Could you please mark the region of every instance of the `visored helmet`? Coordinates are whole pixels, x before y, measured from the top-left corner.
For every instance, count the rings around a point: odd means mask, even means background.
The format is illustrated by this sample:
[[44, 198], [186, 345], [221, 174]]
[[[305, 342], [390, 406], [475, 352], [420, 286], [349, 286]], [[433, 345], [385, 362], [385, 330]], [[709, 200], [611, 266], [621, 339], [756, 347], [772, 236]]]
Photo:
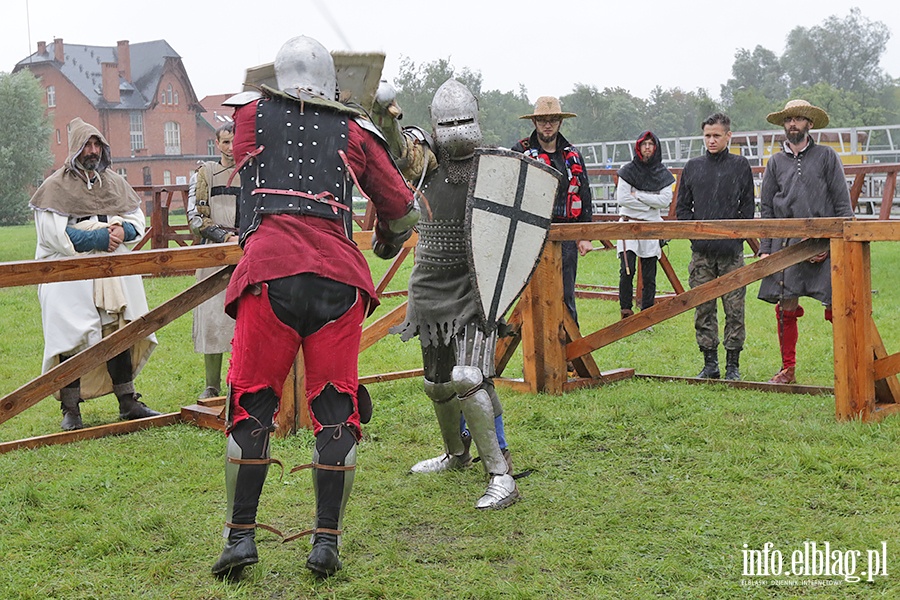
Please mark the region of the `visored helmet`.
[[297, 36], [285, 42], [277, 53], [274, 65], [278, 89], [297, 97], [302, 93], [331, 100], [336, 99], [337, 85], [333, 58], [328, 50], [316, 40], [306, 36]]
[[481, 143], [483, 138], [478, 121], [478, 106], [476, 98], [463, 84], [450, 78], [437, 89], [430, 108], [435, 141], [438, 147], [444, 149], [452, 160], [463, 160], [473, 156], [475, 148]]

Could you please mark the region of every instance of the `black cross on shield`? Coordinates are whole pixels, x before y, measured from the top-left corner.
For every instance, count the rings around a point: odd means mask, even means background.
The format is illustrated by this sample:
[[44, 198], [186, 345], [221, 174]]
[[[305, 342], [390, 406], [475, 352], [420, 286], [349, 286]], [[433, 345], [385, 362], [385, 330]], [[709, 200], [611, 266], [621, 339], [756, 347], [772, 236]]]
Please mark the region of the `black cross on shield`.
[[487, 323], [493, 323], [503, 316], [530, 280], [541, 254], [550, 227], [553, 204], [560, 187], [566, 184], [561, 174], [547, 165], [510, 150], [478, 148], [475, 154], [475, 175], [470, 185], [467, 201], [466, 226], [467, 248], [472, 282], [479, 297], [481, 313]]

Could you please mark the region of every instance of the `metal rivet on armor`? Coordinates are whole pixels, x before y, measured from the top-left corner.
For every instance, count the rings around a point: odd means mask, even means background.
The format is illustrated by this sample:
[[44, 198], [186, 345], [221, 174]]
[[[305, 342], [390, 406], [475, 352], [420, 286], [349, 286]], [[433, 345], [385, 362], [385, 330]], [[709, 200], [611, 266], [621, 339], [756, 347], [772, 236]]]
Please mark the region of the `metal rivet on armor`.
[[309, 180], [313, 180], [313, 176], [311, 175], [309, 176], [308, 177]]
[[261, 133], [264, 131], [261, 129], [259, 129], [258, 128], [257, 133]]
[[339, 171], [343, 170], [342, 169], [342, 167], [338, 166], [337, 169]]
[[292, 145], [292, 141], [288, 140], [288, 145]]
[[346, 136], [343, 134], [340, 135], [341, 138], [345, 138]]
[[293, 157], [288, 157], [288, 161], [290, 162], [293, 161]]
[[292, 203], [289, 203], [288, 205], [291, 209], [294, 205]]
[[313, 158], [311, 158], [310, 161], [311, 163], [315, 163], [315, 159]]
[[305, 130], [305, 127], [304, 126], [300, 126], [299, 129], [301, 130]]
[[318, 129], [318, 125], [315, 124], [313, 125], [314, 129]]
[[316, 146], [314, 145], [317, 145], [317, 143], [318, 142], [314, 141], [313, 140], [312, 145]]
[[292, 126], [292, 123], [291, 122], [287, 122], [286, 124], [288, 127]]
[[294, 174], [293, 173], [289, 173], [289, 177], [292, 178], [294, 177]]

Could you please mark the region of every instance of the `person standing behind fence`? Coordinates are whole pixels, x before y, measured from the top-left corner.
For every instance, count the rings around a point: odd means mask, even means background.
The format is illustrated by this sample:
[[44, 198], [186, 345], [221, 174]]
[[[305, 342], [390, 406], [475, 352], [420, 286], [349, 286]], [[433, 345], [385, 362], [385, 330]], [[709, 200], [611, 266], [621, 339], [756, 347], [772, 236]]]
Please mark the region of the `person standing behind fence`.
[[[824, 110], [800, 99], [789, 101], [783, 110], [767, 115], [767, 122], [784, 127], [786, 140], [783, 145], [783, 151], [773, 155], [768, 161], [762, 183], [760, 208], [761, 218], [786, 218], [853, 217], [853, 210], [841, 160], [832, 148], [816, 144], [809, 134], [809, 129], [826, 127], [830, 118]], [[782, 368], [769, 382], [783, 384], [796, 383], [796, 347], [798, 339], [797, 319], [805, 313], [798, 300], [803, 295], [818, 300], [825, 306], [824, 319], [832, 322], [830, 254], [826, 251], [808, 260], [791, 266], [762, 280], [758, 298], [775, 304]], [[800, 238], [760, 240], [759, 256], [763, 258], [774, 252], [800, 242]]]
[[[100, 255], [129, 252], [126, 242], [135, 240], [144, 234], [145, 220], [138, 196], [124, 178], [111, 169], [111, 154], [109, 144], [97, 128], [76, 117], [68, 125], [69, 153], [64, 165], [44, 181], [32, 197], [29, 206], [33, 211], [37, 235], [36, 260], [56, 259], [81, 255]], [[140, 275], [129, 275], [99, 279], [47, 283], [37, 286], [41, 308], [44, 338], [43, 373], [94, 344], [149, 311]], [[120, 419], [128, 420], [159, 415], [139, 400], [141, 394], [135, 393], [134, 380], [158, 343], [152, 333], [59, 391], [63, 417], [61, 425], [63, 430], [75, 430], [83, 427], [79, 404], [85, 400], [114, 392], [119, 402]]]
[[[658, 137], [650, 131], [645, 131], [635, 142], [633, 160], [622, 167], [617, 174], [619, 179], [616, 191], [616, 198], [619, 208], [620, 221], [640, 221], [657, 222], [662, 221], [662, 213], [668, 209], [672, 199], [672, 188], [675, 178], [662, 163], [662, 156]], [[661, 255], [661, 245], [658, 239], [646, 240], [618, 240], [617, 251], [620, 261], [619, 298], [621, 318], [626, 318], [634, 314], [632, 309], [634, 276], [637, 260], [640, 256], [642, 292], [639, 308], [643, 310], [655, 304], [657, 262]]]
[[[754, 215], [754, 185], [751, 166], [746, 158], [729, 152], [728, 147], [731, 137], [730, 118], [722, 113], [715, 113], [702, 122], [702, 128], [706, 150], [703, 155], [690, 159], [684, 167], [677, 197], [676, 216], [680, 220], [752, 219]], [[720, 239], [716, 240], [691, 240], [692, 256], [689, 266], [689, 282], [692, 289], [744, 266], [743, 239]], [[745, 288], [741, 287], [722, 296], [725, 323], [723, 341], [726, 351], [726, 380], [740, 380], [739, 355], [743, 348], [746, 335], [744, 318]], [[697, 378], [719, 379], [718, 350], [719, 341], [716, 300], [711, 300], [698, 306], [695, 311], [695, 326], [697, 343], [704, 357], [704, 366]]]
[[[191, 231], [201, 238], [200, 244], [207, 244], [237, 241], [235, 218], [237, 198], [240, 192], [240, 179], [236, 175], [231, 179], [235, 169], [232, 147], [234, 135], [234, 123], [230, 122], [216, 130], [216, 147], [220, 153], [220, 160], [203, 162], [191, 176], [187, 217]], [[198, 396], [202, 399], [215, 397], [220, 395], [223, 354], [231, 351], [231, 342], [234, 331], [234, 320], [224, 311], [225, 290], [196, 307], [193, 313], [193, 325], [192, 334], [195, 352], [204, 355], [205, 375], [205, 390]], [[200, 281], [218, 271], [221, 267], [197, 269], [196, 278]]]
[[[563, 119], [577, 117], [576, 113], [562, 112], [560, 101], [555, 97], [543, 96], [537, 99], [533, 113], [518, 118], [529, 119], [534, 123], [534, 129], [530, 136], [519, 141], [512, 147], [513, 151], [522, 152], [532, 158], [540, 160], [562, 173], [570, 184], [562, 189], [553, 206], [552, 223], [592, 222], [592, 194], [582, 155], [560, 132]], [[578, 323], [575, 295], [578, 255], [585, 256], [592, 248], [591, 240], [562, 241], [562, 273], [564, 302], [574, 321]]]

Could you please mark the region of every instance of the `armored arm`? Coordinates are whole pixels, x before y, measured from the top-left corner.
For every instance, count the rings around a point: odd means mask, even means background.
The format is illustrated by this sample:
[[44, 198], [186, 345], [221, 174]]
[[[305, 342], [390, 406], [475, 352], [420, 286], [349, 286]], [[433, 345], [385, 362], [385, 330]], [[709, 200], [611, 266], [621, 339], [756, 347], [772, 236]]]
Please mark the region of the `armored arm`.
[[396, 100], [396, 91], [387, 81], [382, 81], [378, 89], [372, 111], [372, 120], [385, 137], [391, 155], [406, 180], [414, 183], [420, 180], [423, 174], [437, 168], [437, 159], [432, 149], [434, 145], [429, 135], [419, 127], [401, 127], [399, 121], [402, 117], [402, 111]]

